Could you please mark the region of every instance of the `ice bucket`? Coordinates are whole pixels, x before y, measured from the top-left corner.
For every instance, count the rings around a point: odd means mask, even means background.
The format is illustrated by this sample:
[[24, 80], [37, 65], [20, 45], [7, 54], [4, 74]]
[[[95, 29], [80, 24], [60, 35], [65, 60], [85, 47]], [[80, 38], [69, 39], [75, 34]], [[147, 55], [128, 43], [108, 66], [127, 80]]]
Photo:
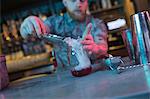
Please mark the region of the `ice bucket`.
[[137, 64], [145, 64], [149, 62], [150, 62], [150, 15], [148, 11], [142, 11], [144, 12], [140, 12], [131, 16], [131, 26], [133, 38], [133, 42], [132, 40], [133, 44], [135, 53], [135, 60]]

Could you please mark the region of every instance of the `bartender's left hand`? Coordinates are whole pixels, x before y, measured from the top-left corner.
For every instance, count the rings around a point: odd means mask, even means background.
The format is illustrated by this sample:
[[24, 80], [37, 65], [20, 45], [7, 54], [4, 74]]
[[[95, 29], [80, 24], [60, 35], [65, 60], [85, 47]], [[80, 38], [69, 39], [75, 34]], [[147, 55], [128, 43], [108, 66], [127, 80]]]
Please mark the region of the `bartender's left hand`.
[[92, 33], [88, 33], [85, 37], [84, 40], [81, 41], [81, 45], [82, 44], [84, 49], [89, 53], [87, 54], [96, 54], [97, 53], [99, 49], [98, 50], [98, 45], [95, 43], [93, 38], [91, 34]]
[[89, 53], [87, 54], [96, 54], [98, 51], [98, 45], [95, 43], [93, 38], [91, 34], [92, 24], [93, 23], [89, 23], [86, 28], [83, 35], [84, 35], [86, 36], [82, 38], [84, 39], [81, 41], [81, 45], [82, 44], [84, 49]]

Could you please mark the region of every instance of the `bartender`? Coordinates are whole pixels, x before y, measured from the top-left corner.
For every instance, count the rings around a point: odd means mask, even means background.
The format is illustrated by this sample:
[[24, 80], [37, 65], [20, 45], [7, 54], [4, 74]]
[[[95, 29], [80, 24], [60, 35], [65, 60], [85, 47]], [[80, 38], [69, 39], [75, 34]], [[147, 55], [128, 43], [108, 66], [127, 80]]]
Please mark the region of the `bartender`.
[[[73, 66], [72, 72], [73, 76], [78, 76], [76, 77], [84, 76], [91, 73], [96, 70], [99, 69], [95, 64], [99, 62], [108, 56], [107, 52], [108, 48], [107, 41], [107, 29], [103, 21], [96, 18], [94, 18], [88, 14], [87, 15], [88, 4], [88, 0], [62, 0], [65, 7], [66, 7], [67, 11], [63, 16], [58, 16], [56, 15], [48, 17], [44, 22], [42, 20], [35, 16], [30, 16], [25, 19], [21, 25], [20, 31], [23, 38], [28, 38], [29, 36], [27, 35], [35, 35], [40, 38], [44, 37], [43, 36], [43, 35], [54, 34], [65, 38], [64, 40], [69, 46], [65, 46], [67, 45], [62, 43], [56, 44], [54, 44], [54, 48], [55, 56], [57, 63], [58, 66], [64, 66], [68, 67]], [[86, 51], [88, 58], [88, 60], [86, 56], [86, 55], [80, 56], [80, 54], [76, 55], [76, 53], [71, 52], [71, 55], [70, 52], [70, 46], [72, 47], [79, 47], [81, 44], [84, 51]], [[106, 67], [102, 66], [98, 66], [101, 68]], [[84, 34], [86, 34], [84, 38], [83, 37]], [[75, 52], [79, 52], [79, 50], [77, 51], [73, 51]], [[80, 64], [80, 62], [82, 64], [82, 68]], [[80, 45], [78, 46], [73, 46], [75, 45]], [[82, 40], [80, 39], [83, 38]]]

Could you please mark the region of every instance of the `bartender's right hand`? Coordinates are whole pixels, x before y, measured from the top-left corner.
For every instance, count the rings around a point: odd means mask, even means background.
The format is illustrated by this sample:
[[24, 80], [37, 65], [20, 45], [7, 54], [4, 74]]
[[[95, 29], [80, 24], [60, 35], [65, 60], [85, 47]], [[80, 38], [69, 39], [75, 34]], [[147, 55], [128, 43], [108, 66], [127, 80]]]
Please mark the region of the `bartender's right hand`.
[[20, 31], [21, 35], [23, 38], [27, 38], [29, 35], [33, 35], [40, 38], [42, 36], [40, 35], [46, 33], [46, 27], [41, 19], [35, 16], [29, 16], [29, 17], [25, 19], [21, 25]]

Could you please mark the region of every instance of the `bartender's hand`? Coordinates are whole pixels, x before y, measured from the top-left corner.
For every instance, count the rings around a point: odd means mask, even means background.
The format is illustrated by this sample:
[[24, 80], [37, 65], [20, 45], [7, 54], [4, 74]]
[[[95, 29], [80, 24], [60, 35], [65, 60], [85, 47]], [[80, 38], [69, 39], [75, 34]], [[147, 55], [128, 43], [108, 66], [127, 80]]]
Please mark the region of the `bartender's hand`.
[[95, 43], [92, 35], [91, 34], [92, 25], [90, 22], [87, 26], [85, 31], [84, 34], [86, 34], [84, 38], [81, 42], [81, 43], [83, 46], [83, 47], [88, 53], [88, 54], [92, 55], [90, 54], [97, 54], [98, 53], [100, 48], [98, 44]]
[[27, 18], [26, 18], [21, 25], [20, 31], [21, 35], [23, 38], [27, 38], [29, 36], [27, 35], [32, 35], [37, 37], [41, 37], [41, 34], [46, 33], [46, 28], [42, 20], [35, 16], [31, 16]]

